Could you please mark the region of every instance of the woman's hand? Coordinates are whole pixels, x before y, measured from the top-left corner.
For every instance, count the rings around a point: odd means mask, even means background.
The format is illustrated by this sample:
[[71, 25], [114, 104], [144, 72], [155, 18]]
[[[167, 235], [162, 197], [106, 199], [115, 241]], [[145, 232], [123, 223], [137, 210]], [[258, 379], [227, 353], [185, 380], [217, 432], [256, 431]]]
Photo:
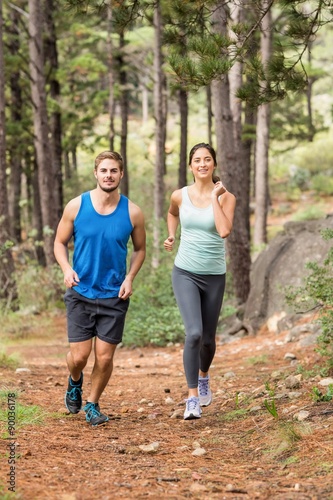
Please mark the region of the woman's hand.
[[164, 246], [165, 250], [171, 252], [173, 250], [173, 246], [175, 241], [175, 237], [171, 236], [169, 236], [164, 242]]
[[223, 194], [227, 191], [222, 182], [223, 181], [219, 181], [215, 183], [211, 195], [212, 198], [217, 198]]

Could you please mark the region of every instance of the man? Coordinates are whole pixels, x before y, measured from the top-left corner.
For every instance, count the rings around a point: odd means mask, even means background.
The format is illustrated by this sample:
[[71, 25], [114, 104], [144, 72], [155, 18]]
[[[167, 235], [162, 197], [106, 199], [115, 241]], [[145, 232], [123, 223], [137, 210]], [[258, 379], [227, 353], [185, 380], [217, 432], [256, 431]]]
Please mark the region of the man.
[[[55, 257], [64, 274], [64, 282], [67, 288], [64, 298], [67, 311], [67, 324], [70, 349], [66, 358], [69, 371], [68, 387], [65, 397], [65, 403], [69, 412], [75, 414], [79, 412], [82, 406], [83, 369], [86, 365], [94, 343], [94, 364], [91, 375], [91, 390], [84, 408], [87, 422], [94, 426], [105, 423], [109, 418], [100, 411], [99, 400], [112, 374], [114, 352], [122, 339], [126, 313], [129, 305], [129, 298], [132, 294], [132, 284], [145, 259], [145, 244], [146, 239], [144, 217], [141, 209], [124, 196], [119, 193], [118, 189], [124, 173], [122, 156], [115, 152], [105, 151], [97, 156], [95, 160], [94, 175], [97, 182], [96, 188], [73, 199], [66, 205], [57, 230], [54, 246]], [[127, 245], [131, 236], [133, 248], [128, 272], [126, 275]], [[73, 235], [74, 242], [73, 268], [69, 261], [68, 245]]]

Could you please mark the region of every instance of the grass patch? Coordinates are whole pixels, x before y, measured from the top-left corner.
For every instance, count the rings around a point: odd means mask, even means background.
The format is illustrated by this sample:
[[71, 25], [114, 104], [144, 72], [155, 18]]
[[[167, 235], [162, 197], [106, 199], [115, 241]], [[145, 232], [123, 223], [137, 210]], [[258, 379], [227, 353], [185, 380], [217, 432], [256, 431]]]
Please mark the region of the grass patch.
[[0, 352], [0, 368], [8, 368], [14, 370], [18, 367], [20, 363], [19, 360], [18, 356], [16, 354], [10, 355], [8, 355], [4, 352]]
[[248, 414], [248, 411], [245, 409], [236, 409], [222, 415], [219, 415], [219, 420], [226, 421], [231, 421], [240, 419], [244, 417]]
[[301, 209], [296, 212], [291, 218], [292, 221], [296, 221], [297, 222], [311, 220], [323, 218], [325, 216], [325, 212], [323, 209], [316, 205], [311, 205], [305, 209]]
[[[19, 393], [15, 392], [15, 433], [21, 428], [28, 425], [42, 425], [49, 414], [42, 407], [35, 405], [29, 405], [29, 406], [19, 403]], [[14, 391], [6, 389], [1, 389], [0, 394], [0, 413], [1, 435], [3, 439], [10, 437], [8, 433], [8, 406], [9, 394], [12, 394]]]
[[246, 360], [248, 364], [253, 365], [253, 366], [263, 364], [267, 364], [268, 360], [268, 356], [267, 354], [264, 354], [260, 355], [251, 357]]

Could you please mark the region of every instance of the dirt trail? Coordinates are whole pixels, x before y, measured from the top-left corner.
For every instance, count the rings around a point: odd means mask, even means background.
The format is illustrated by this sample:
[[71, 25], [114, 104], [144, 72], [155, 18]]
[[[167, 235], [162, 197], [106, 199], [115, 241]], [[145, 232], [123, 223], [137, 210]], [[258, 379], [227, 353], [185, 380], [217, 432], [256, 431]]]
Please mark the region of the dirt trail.
[[[211, 374], [214, 399], [199, 421], [184, 421], [182, 417], [186, 388], [182, 364], [182, 347], [117, 349], [113, 375], [100, 404], [111, 419], [103, 426], [92, 428], [85, 423], [84, 414], [69, 415], [62, 403], [67, 379], [65, 359], [67, 348], [65, 336], [65, 317], [53, 318], [51, 331], [34, 332], [35, 341], [30, 340], [12, 350], [19, 352], [26, 368], [31, 371], [16, 373], [9, 370], [0, 370], [1, 386], [9, 391], [19, 390], [18, 404], [39, 405], [46, 411], [43, 425], [25, 425], [17, 430], [15, 476], [16, 498], [27, 500], [146, 499], [268, 499], [333, 499], [333, 403], [314, 403], [310, 396], [311, 389], [319, 380], [303, 378], [297, 396], [283, 386], [285, 378], [296, 371], [296, 366], [283, 357], [291, 350], [304, 367], [312, 368], [318, 359], [313, 347], [300, 348], [298, 344], [283, 343], [284, 333], [278, 335], [263, 331], [255, 337], [246, 337], [218, 347]], [[3, 487], [3, 494], [7, 492], [9, 439], [1, 440], [0, 459], [0, 477]], [[279, 418], [274, 418], [263, 403], [270, 398], [264, 386], [267, 380], [274, 391], [274, 400]], [[304, 423], [294, 419], [302, 409], [310, 413]], [[155, 443], [155, 451], [144, 451], [140, 446]], [[88, 393], [89, 369], [85, 378], [84, 396]], [[195, 456], [192, 452], [200, 447], [206, 454]], [[176, 410], [181, 410], [179, 418], [175, 417]]]

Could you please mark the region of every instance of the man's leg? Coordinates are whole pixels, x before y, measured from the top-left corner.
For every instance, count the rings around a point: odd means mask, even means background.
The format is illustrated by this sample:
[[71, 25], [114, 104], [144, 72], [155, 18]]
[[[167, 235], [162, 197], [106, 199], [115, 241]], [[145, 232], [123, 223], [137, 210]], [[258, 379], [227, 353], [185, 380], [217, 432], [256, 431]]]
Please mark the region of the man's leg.
[[91, 375], [91, 390], [88, 399], [89, 402], [98, 403], [99, 399], [103, 392], [111, 376], [113, 368], [113, 361], [114, 353], [116, 349], [117, 345], [106, 342], [96, 337], [95, 344], [95, 360], [93, 369]]
[[74, 342], [70, 343], [70, 350], [67, 355], [66, 359], [68, 368], [73, 381], [77, 381], [81, 378], [81, 374], [87, 363], [92, 347], [92, 339], [80, 342]]
[[95, 361], [91, 376], [91, 391], [84, 409], [86, 413], [86, 421], [93, 426], [97, 426], [106, 422], [109, 420], [108, 416], [101, 413], [98, 401], [104, 390], [111, 376], [113, 367], [113, 358], [116, 347], [116, 344], [111, 344], [96, 337], [95, 344]]
[[69, 412], [75, 414], [81, 410], [82, 404], [82, 394], [83, 374], [83, 370], [87, 363], [92, 347], [92, 339], [86, 341], [70, 343], [70, 350], [67, 355], [67, 363], [70, 374], [68, 381], [68, 385], [65, 397], [65, 404]]

